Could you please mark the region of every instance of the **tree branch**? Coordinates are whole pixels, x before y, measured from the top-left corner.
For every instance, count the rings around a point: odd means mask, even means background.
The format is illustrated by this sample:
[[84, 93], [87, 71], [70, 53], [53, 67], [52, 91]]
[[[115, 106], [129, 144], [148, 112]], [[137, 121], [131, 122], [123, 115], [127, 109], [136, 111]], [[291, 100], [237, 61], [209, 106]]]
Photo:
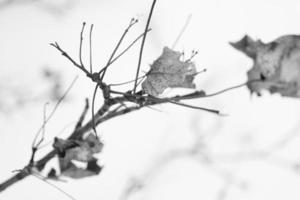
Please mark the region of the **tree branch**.
[[137, 82], [138, 80], [140, 68], [142, 59], [143, 51], [144, 46], [147, 34], [151, 19], [153, 11], [154, 11], [155, 3], [156, 5], [156, 0], [153, 0], [152, 4], [148, 18], [147, 23], [145, 27], [144, 35], [142, 41], [140, 49], [140, 52], [139, 57], [137, 70], [135, 80], [133, 91], [134, 95], [136, 92]]

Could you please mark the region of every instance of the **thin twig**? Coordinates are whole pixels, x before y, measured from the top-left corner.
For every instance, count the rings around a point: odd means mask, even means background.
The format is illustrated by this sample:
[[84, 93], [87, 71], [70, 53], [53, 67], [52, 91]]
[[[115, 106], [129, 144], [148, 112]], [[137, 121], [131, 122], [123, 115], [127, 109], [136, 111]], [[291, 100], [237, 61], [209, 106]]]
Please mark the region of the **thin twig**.
[[59, 106], [60, 104], [64, 99], [71, 89], [75, 83], [78, 77], [79, 76], [76, 76], [71, 83], [69, 87], [68, 87], [66, 91], [63, 95], [58, 101], [54, 107], [52, 111], [46, 119], [47, 120], [44, 120], [43, 124], [39, 129], [36, 134], [33, 141], [32, 146], [34, 147], [36, 143], [36, 141], [40, 133], [43, 129], [46, 123], [48, 123], [48, 122], [52, 117]]
[[[109, 64], [110, 65], [120, 58], [123, 54], [127, 52], [135, 43], [145, 35], [145, 33], [144, 33], [140, 35], [126, 48], [118, 55], [113, 59], [111, 61]], [[148, 32], [149, 32], [153, 29], [148, 29], [147, 33]]]
[[95, 118], [94, 107], [95, 101], [97, 90], [99, 86], [100, 85], [96, 84], [93, 94], [92, 103], [92, 127], [96, 137], [98, 137], [98, 136], [95, 124]]
[[142, 78], [138, 81], [136, 86], [138, 87], [143, 81], [147, 75], [149, 73], [145, 74], [146, 75], [142, 76]]
[[262, 80], [260, 79], [253, 79], [255, 80], [251, 80], [241, 84], [227, 88], [216, 92], [209, 94], [204, 95], [206, 96], [200, 97], [203, 98], [212, 97], [226, 92], [232, 90], [242, 87], [243, 87], [251, 83], [256, 82], [262, 82]]
[[93, 24], [91, 24], [90, 29], [89, 40], [89, 44], [90, 58], [90, 74], [92, 74], [93, 73], [92, 68], [92, 38]]
[[59, 191], [63, 194], [67, 196], [69, 198], [73, 200], [76, 200], [76, 198], [75, 198], [70, 194], [66, 192], [54, 184], [46, 180], [45, 177], [44, 177], [37, 173], [33, 172], [30, 174], [32, 175], [38, 179], [46, 183]]
[[140, 49], [138, 64], [137, 71], [136, 73], [134, 86], [133, 90], [133, 94], [137, 93], [136, 92], [137, 83], [139, 75], [140, 68], [142, 60], [144, 46], [147, 34], [151, 19], [153, 11], [154, 11], [154, 8], [156, 1], [157, 0], [153, 0], [152, 4], [148, 18], [143, 37]]
[[[79, 122], [74, 121], [72, 122], [71, 122], [65, 125], [59, 132], [57, 132], [59, 133], [54, 136], [57, 137], [64, 133], [64, 131], [72, 125], [74, 125], [74, 124]], [[40, 146], [39, 145], [39, 150], [43, 148], [44, 148], [54, 142], [52, 141], [54, 140], [49, 140], [48, 142], [44, 142], [44, 144]], [[82, 126], [78, 127], [79, 128]]]
[[138, 22], [138, 20], [133, 18], [132, 18], [128, 27], [126, 28], [118, 42], [109, 59], [107, 63], [104, 68], [99, 71], [99, 74], [101, 74], [101, 76], [100, 80], [102, 81], [104, 77], [108, 67], [111, 65], [111, 62], [117, 51], [124, 38], [128, 32], [131, 27]]
[[[128, 84], [133, 82], [136, 80], [131, 80], [129, 81], [123, 82], [121, 83], [109, 84], [109, 86], [118, 86]], [[140, 77], [137, 79], [141, 79], [145, 77], [147, 75], [144, 75]]]
[[77, 123], [76, 122], [75, 130], [82, 126], [82, 123], [86, 115], [89, 108], [89, 102], [87, 98], [85, 100], [85, 106], [81, 115]]
[[219, 115], [220, 113], [220, 111], [212, 109], [210, 109], [202, 107], [194, 106], [187, 104], [182, 103], [174, 101], [169, 101], [170, 103], [175, 104], [177, 105], [186, 107], [194, 109], [202, 110], [215, 114]]
[[46, 116], [46, 108], [48, 104], [49, 106], [49, 102], [48, 102], [44, 104], [43, 115], [43, 119], [42, 132], [41, 139], [35, 144], [36, 141], [33, 142], [32, 147], [33, 148], [37, 148], [37, 150], [42, 142], [43, 142], [45, 134], [46, 118], [47, 114]]
[[83, 35], [84, 29], [86, 24], [87, 23], [83, 22], [82, 29], [80, 35], [80, 40], [79, 53], [79, 57], [80, 63], [83, 69], [84, 67], [85, 69], [82, 59], [82, 49]]
[[180, 100], [184, 100], [200, 98], [207, 98], [219, 95], [223, 93], [225, 93], [229, 91], [234, 90], [238, 88], [243, 87], [250, 83], [255, 82], [262, 82], [262, 80], [256, 79], [255, 80], [251, 80], [231, 87], [226, 88], [210, 94], [207, 94], [203, 91], [196, 91], [192, 93], [180, 96], [175, 96], [167, 99], [176, 101]]
[[60, 51], [62, 55], [68, 59], [70, 61], [71, 61], [73, 65], [77, 67], [81, 70], [87, 75], [90, 73], [82, 66], [75, 61], [63, 50], [61, 48], [57, 42], [54, 43], [50, 43], [50, 45], [54, 47], [59, 51]]
[[190, 58], [185, 61], [187, 63], [191, 62], [191, 61], [198, 53], [198, 51], [193, 50], [191, 55]]
[[184, 32], [189, 24], [192, 17], [192, 13], [191, 15], [190, 13], [185, 23], [176, 39], [174, 43], [173, 44], [171, 49], [174, 49], [176, 46], [178, 42], [182, 36]]

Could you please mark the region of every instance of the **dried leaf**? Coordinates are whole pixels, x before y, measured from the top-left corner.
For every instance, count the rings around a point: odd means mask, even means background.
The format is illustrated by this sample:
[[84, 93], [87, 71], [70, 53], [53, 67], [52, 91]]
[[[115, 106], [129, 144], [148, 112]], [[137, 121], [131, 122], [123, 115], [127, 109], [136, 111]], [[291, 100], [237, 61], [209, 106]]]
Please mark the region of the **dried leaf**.
[[[56, 139], [53, 145], [58, 151], [64, 153], [59, 154], [59, 162], [60, 170], [62, 175], [71, 177], [72, 178], [80, 178], [97, 174], [101, 171], [101, 167], [97, 164], [97, 160], [94, 156], [94, 154], [101, 152], [103, 145], [94, 134], [90, 133], [85, 139], [81, 140], [64, 140], [56, 138]], [[81, 168], [76, 166], [72, 161], [79, 161], [87, 164], [87, 168]]]
[[60, 139], [56, 137], [54, 139], [53, 147], [57, 150], [60, 157], [64, 157], [65, 155], [65, 151], [68, 149], [73, 148], [77, 146], [78, 146], [80, 145], [75, 142], [77, 141], [71, 140], [66, 140]]
[[167, 88], [173, 88], [177, 87], [188, 88], [195, 88], [195, 84], [193, 83], [194, 77], [197, 74], [194, 62], [185, 61], [187, 62], [180, 61], [181, 53], [168, 48], [169, 47], [164, 47], [162, 55], [158, 59], [154, 61], [149, 72], [148, 72], [146, 80], [142, 84], [142, 88], [144, 92], [148, 94], [153, 96], [157, 96], [163, 92]]
[[292, 35], [286, 35], [279, 38], [273, 41], [268, 43], [264, 43], [259, 40], [255, 41], [248, 36], [235, 43], [231, 43], [232, 46], [241, 51], [253, 59], [254, 63], [253, 67], [247, 73], [249, 81], [259, 79], [263, 81], [256, 82], [251, 82], [247, 85], [252, 94], [253, 93], [260, 95], [262, 90], [267, 90], [272, 93], [279, 93], [283, 96], [296, 97], [300, 97], [300, 36]]
[[62, 173], [62, 175], [70, 177], [76, 179], [82, 178], [99, 174], [101, 171], [102, 167], [100, 167], [97, 163], [97, 159], [95, 159], [90, 161], [89, 161], [86, 168], [81, 168], [76, 166], [74, 163], [70, 162], [68, 166]]

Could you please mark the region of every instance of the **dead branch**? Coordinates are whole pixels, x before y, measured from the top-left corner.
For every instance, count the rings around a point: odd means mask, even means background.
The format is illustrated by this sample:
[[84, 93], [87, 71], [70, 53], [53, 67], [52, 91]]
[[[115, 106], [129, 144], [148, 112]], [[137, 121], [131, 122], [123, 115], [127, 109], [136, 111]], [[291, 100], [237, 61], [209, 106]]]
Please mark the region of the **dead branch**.
[[[82, 138], [84, 134], [94, 129], [102, 123], [113, 118], [121, 116], [146, 107], [153, 106], [166, 103], [170, 103], [195, 109], [200, 109], [215, 114], [220, 114], [220, 111], [190, 105], [183, 103], [183, 100], [195, 99], [214, 96], [245, 85], [249, 82], [208, 95], [207, 95], [202, 91], [195, 91], [186, 95], [178, 95], [173, 97], [163, 98], [154, 97], [141, 91], [136, 91], [139, 72], [143, 52], [143, 48], [147, 33], [150, 31], [149, 24], [156, 0], [153, 0], [151, 9], [145, 29], [144, 33], [135, 40], [123, 51], [119, 55], [115, 56], [118, 49], [126, 34], [129, 29], [136, 21], [132, 21], [121, 37], [118, 43], [105, 66], [98, 72], [92, 73], [91, 54], [90, 57], [90, 72], [86, 69], [82, 60], [82, 51], [83, 35], [85, 23], [83, 25], [80, 35], [79, 58], [79, 63], [74, 60], [67, 52], [63, 50], [57, 42], [50, 44], [56, 49], [76, 67], [82, 71], [96, 86], [94, 96], [96, 95], [97, 89], [101, 90], [104, 100], [102, 106], [94, 113], [94, 102], [92, 106], [93, 113], [91, 119], [83, 125], [83, 120], [86, 114], [88, 107], [87, 101], [83, 111], [73, 131], [66, 140], [74, 140]], [[105, 83], [103, 80], [106, 70], [134, 44], [138, 41], [143, 36], [142, 46], [140, 51], [139, 62], [134, 87], [132, 90], [126, 92], [113, 90], [110, 88], [110, 84]], [[54, 149], [37, 161], [32, 160], [23, 169], [7, 180], [0, 184], [0, 192], [11, 186], [21, 180], [32, 174], [33, 170], [42, 171], [47, 163], [58, 154], [58, 150]], [[112, 109], [114, 105], [117, 109]], [[91, 30], [90, 31], [90, 41], [91, 39]], [[50, 117], [53, 115], [51, 112]], [[32, 153], [35, 154], [36, 150]], [[90, 42], [90, 46], [91, 48], [91, 40]], [[90, 54], [92, 52], [90, 48]]]

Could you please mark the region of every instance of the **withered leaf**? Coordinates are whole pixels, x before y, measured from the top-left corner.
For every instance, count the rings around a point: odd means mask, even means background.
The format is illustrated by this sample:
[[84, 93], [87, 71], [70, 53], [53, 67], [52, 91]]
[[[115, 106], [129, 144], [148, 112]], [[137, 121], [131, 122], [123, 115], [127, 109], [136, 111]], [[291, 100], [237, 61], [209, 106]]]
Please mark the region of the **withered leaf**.
[[79, 144], [75, 142], [77, 141], [71, 140], [66, 140], [60, 139], [56, 137], [54, 139], [53, 147], [57, 150], [60, 157], [64, 157], [65, 156], [65, 152], [66, 150], [74, 147], [79, 146]]
[[[53, 145], [59, 152], [64, 152], [63, 154], [59, 154], [59, 163], [61, 175], [67, 176], [73, 178], [81, 178], [98, 174], [101, 170], [101, 167], [97, 164], [97, 160], [94, 156], [94, 154], [101, 152], [103, 145], [99, 140], [94, 134], [90, 133], [87, 137], [82, 140], [68, 140], [56, 139]], [[77, 167], [72, 161], [79, 161], [87, 164], [86, 168]]]
[[99, 174], [101, 171], [102, 167], [97, 164], [97, 159], [96, 159], [89, 161], [86, 168], [77, 167], [75, 164], [71, 162], [69, 163], [67, 168], [63, 171], [62, 170], [62, 175], [76, 179], [82, 178]]
[[193, 83], [194, 77], [197, 74], [195, 65], [193, 62], [187, 61], [185, 62], [180, 60], [181, 53], [168, 48], [169, 47], [164, 47], [163, 52], [159, 58], [155, 60], [151, 66], [150, 70], [147, 75], [145, 80], [142, 84], [142, 88], [144, 92], [148, 94], [153, 96], [157, 96], [161, 94], [166, 88], [173, 88], [177, 87], [188, 88], [195, 88], [195, 84]]
[[[260, 95], [262, 90], [267, 90], [271, 93], [279, 93], [284, 96], [300, 98], [300, 36], [294, 35], [286, 35], [268, 43], [264, 43], [259, 40], [255, 41], [248, 36], [246, 36], [239, 41], [231, 44], [234, 47], [252, 58], [254, 63], [252, 68], [247, 72], [249, 82], [247, 86], [251, 92]], [[255, 81], [251, 82], [251, 80], [256, 80], [259, 79], [263, 81]]]

